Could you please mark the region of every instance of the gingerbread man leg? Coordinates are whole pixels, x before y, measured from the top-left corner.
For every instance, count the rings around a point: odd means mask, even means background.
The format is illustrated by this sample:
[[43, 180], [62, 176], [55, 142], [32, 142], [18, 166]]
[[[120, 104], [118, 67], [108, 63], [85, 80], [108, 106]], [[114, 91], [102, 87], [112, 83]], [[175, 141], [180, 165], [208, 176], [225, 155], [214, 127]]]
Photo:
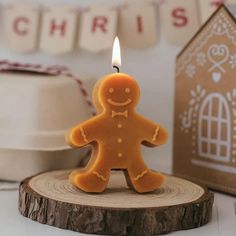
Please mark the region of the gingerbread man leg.
[[141, 157], [140, 158], [136, 158], [129, 166], [126, 172], [125, 177], [126, 175], [127, 184], [131, 187], [136, 191], [140, 193], [151, 192], [159, 188], [162, 184], [164, 180], [164, 176], [159, 173], [150, 170], [145, 164]]
[[84, 170], [79, 170], [81, 171], [76, 170], [71, 173], [69, 177], [70, 182], [75, 186], [80, 189], [86, 192], [97, 193], [104, 191], [108, 183], [110, 175], [110, 168], [102, 163], [101, 161], [97, 162], [98, 161], [94, 161], [89, 168], [85, 168]]

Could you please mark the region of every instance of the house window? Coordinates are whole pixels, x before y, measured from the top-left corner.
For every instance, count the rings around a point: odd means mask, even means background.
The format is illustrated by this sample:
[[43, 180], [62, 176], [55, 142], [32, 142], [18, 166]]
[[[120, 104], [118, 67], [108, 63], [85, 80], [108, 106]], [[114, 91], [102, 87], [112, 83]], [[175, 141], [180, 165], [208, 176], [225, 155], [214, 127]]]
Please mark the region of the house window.
[[198, 148], [199, 156], [207, 158], [214, 160], [228, 162], [230, 161], [231, 139], [231, 131], [230, 129], [231, 125], [231, 121], [228, 103], [222, 95], [218, 93], [212, 93], [206, 97], [202, 104], [200, 108], [199, 116], [198, 129]]

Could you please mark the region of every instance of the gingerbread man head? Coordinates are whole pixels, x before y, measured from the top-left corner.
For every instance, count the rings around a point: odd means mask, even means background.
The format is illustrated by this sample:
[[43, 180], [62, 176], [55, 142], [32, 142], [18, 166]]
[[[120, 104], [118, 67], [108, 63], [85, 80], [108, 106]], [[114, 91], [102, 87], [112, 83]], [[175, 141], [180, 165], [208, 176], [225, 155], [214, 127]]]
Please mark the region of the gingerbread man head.
[[110, 110], [121, 110], [125, 108], [127, 110], [131, 110], [135, 108], [138, 102], [140, 95], [140, 91], [139, 87], [137, 83], [133, 78], [126, 74], [121, 73], [120, 72], [118, 77], [117, 74], [112, 74], [105, 77], [100, 81], [98, 83], [96, 87], [95, 85], [95, 89], [94, 94], [98, 95], [97, 96], [96, 101], [96, 107], [100, 107], [100, 111], [101, 109]]

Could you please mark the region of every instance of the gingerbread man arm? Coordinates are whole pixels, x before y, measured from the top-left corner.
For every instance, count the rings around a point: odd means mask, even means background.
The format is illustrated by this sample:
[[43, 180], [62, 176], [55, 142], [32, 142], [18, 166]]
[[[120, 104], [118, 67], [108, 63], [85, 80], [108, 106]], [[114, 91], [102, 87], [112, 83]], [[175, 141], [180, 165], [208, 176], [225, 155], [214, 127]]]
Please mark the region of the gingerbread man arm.
[[69, 131], [66, 136], [66, 140], [69, 145], [73, 147], [81, 147], [85, 146], [90, 143], [94, 141], [95, 141], [96, 137], [97, 130], [96, 129], [97, 125], [95, 124], [96, 122], [96, 117], [93, 118], [85, 122], [74, 127], [70, 130]]
[[152, 147], [161, 145], [166, 143], [168, 138], [168, 134], [166, 130], [167, 129], [165, 129], [159, 125], [154, 123], [147, 120], [143, 120], [143, 127], [145, 135], [146, 136], [142, 138], [144, 139], [142, 143], [143, 144], [146, 146]]

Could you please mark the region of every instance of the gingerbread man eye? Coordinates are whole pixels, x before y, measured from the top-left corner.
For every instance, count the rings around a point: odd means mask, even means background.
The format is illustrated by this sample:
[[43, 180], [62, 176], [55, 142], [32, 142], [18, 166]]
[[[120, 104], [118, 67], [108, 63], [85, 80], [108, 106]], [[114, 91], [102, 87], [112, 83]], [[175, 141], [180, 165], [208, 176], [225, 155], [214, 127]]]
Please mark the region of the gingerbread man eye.
[[130, 93], [131, 89], [130, 91], [130, 88], [125, 88], [125, 92], [128, 93]]
[[114, 92], [114, 88], [109, 88], [109, 93], [113, 93]]

